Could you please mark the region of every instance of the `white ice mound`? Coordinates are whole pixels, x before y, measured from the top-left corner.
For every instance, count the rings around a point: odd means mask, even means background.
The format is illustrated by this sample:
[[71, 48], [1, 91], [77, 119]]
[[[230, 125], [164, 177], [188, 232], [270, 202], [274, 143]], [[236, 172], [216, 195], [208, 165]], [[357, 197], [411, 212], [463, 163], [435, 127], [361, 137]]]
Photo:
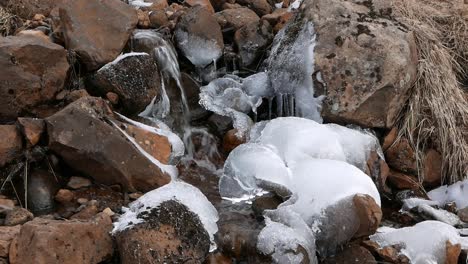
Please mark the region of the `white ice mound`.
[[468, 207], [468, 180], [463, 180], [465, 181], [460, 181], [448, 186], [446, 185], [440, 187], [429, 192], [428, 196], [431, 200], [439, 202], [439, 204], [443, 205], [449, 202], [455, 202], [458, 208], [462, 209], [463, 208]]
[[192, 212], [198, 216], [205, 229], [209, 235], [211, 243], [210, 251], [216, 250], [216, 245], [214, 241], [214, 235], [218, 230], [216, 222], [219, 220], [218, 213], [214, 206], [212, 205], [199, 189], [187, 183], [179, 181], [172, 181], [172, 182], [159, 188], [145, 194], [135, 201], [130, 204], [129, 207], [124, 209], [125, 212], [114, 225], [113, 234], [130, 228], [145, 221], [139, 217], [141, 213], [150, 211], [156, 208], [163, 202], [173, 200], [177, 201], [184, 205]]
[[459, 230], [447, 224], [437, 221], [425, 221], [419, 223], [414, 226], [397, 229], [387, 228], [382, 228], [378, 230], [376, 234], [371, 236], [371, 240], [375, 241], [382, 247], [394, 245], [403, 245], [401, 252], [409, 258], [412, 264], [430, 264], [445, 263], [446, 253], [446, 241], [449, 241], [453, 244], [461, 244], [462, 248], [468, 248], [468, 238], [462, 237], [461, 238]]
[[185, 31], [179, 27], [175, 33], [175, 37], [177, 40], [178, 46], [181, 50], [187, 59], [189, 59], [192, 64], [199, 67], [204, 67], [220, 58], [222, 54], [222, 49], [219, 44], [213, 39], [208, 39], [200, 37], [193, 33]]

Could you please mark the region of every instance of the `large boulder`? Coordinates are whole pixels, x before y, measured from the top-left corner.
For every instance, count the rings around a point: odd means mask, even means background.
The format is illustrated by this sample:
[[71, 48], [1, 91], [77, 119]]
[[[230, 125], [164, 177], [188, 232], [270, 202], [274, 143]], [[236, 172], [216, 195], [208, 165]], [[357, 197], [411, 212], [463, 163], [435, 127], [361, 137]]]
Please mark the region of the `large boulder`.
[[88, 70], [94, 70], [107, 63], [115, 59], [121, 52], [129, 38], [132, 31], [136, 26], [138, 21], [137, 11], [133, 8], [121, 1], [117, 0], [102, 0], [98, 1], [80, 0], [68, 0], [61, 5], [59, 11], [60, 21], [59, 25], [64, 38], [65, 44], [67, 49], [75, 51], [80, 59], [86, 66]]
[[32, 111], [35, 106], [53, 100], [56, 94], [63, 88], [69, 67], [67, 60], [67, 53], [64, 48], [43, 38], [31, 35], [23, 35], [19, 36], [13, 36], [0, 39], [0, 121], [12, 121], [19, 115], [24, 112]]
[[316, 85], [316, 93], [326, 95], [323, 106], [322, 114], [325, 120], [340, 123], [353, 123], [368, 127], [391, 128], [395, 122], [398, 114], [403, 107], [408, 95], [408, 90], [416, 78], [417, 56], [414, 34], [393, 17], [390, 1], [378, 0], [362, 1], [354, 0], [350, 1], [332, 0], [313, 0], [304, 5], [301, 12], [307, 18], [313, 21], [317, 36], [315, 50], [315, 70], [320, 71], [321, 75], [316, 77], [318, 85], [322, 79], [326, 86]]
[[9, 259], [11, 264], [27, 264], [31, 263], [40, 264], [59, 263], [63, 264], [82, 263], [100, 263], [113, 255], [113, 244], [110, 232], [112, 228], [112, 221], [109, 215], [102, 213], [89, 221], [80, 221], [74, 220], [68, 221], [52, 220], [40, 218], [36, 218], [22, 226], [21, 230], [17, 238], [12, 243]]
[[[152, 131], [143, 129], [146, 134], [138, 132], [141, 128], [119, 122], [103, 100], [98, 98], [90, 97], [84, 97], [71, 104], [61, 111], [46, 119], [47, 129], [50, 149], [59, 155], [69, 166], [101, 183], [110, 185], [119, 184], [126, 190], [133, 191], [148, 191], [168, 183], [171, 178], [170, 174], [175, 173], [172, 166], [165, 165], [171, 154], [171, 145], [165, 136], [159, 135]], [[152, 148], [159, 156], [150, 154]]]
[[119, 56], [116, 60], [106, 65], [100, 69], [90, 78], [93, 91], [89, 92], [97, 92], [102, 95], [112, 92], [118, 95], [121, 103], [126, 113], [131, 114], [137, 114], [144, 110], [146, 106], [150, 104], [152, 99], [159, 94], [161, 82], [157, 65], [151, 56], [145, 53], [132, 53]]

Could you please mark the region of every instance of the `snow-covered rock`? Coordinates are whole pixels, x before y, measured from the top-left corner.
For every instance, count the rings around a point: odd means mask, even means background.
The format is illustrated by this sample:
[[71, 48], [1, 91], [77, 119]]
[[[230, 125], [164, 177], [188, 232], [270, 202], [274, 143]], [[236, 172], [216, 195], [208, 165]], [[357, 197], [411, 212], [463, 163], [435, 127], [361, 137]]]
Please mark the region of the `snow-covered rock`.
[[428, 196], [431, 200], [436, 201], [443, 205], [449, 202], [455, 202], [458, 208], [464, 208], [468, 206], [468, 180], [463, 180], [465, 181], [460, 181], [455, 183], [451, 185], [445, 185], [428, 192]]

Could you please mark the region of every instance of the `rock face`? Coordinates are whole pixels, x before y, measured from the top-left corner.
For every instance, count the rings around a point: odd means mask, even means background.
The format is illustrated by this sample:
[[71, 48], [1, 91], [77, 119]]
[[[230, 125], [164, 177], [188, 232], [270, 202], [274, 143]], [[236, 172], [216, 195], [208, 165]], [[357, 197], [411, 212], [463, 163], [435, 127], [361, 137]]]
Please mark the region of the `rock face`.
[[167, 201], [162, 203], [158, 208], [154, 209], [147, 215], [143, 216], [145, 222], [123, 231], [117, 234], [116, 236], [122, 264], [126, 264], [139, 263], [143, 264], [158, 263], [202, 263], [208, 253], [210, 246], [210, 241], [209, 236], [198, 217], [185, 206], [175, 201]]
[[270, 45], [273, 38], [272, 29], [268, 22], [262, 20], [258, 22], [254, 22], [243, 27], [236, 31], [234, 36], [234, 40], [237, 47], [239, 51], [239, 55], [241, 60], [241, 65], [245, 67], [253, 66], [254, 69], [258, 65], [258, 60], [263, 54], [267, 48], [268, 45]]
[[105, 260], [111, 256], [113, 252], [112, 238], [109, 233], [112, 228], [112, 223], [111, 219], [108, 215], [101, 213], [91, 220], [86, 222], [82, 221], [66, 221], [52, 220], [37, 218], [29, 222], [23, 226], [17, 239], [13, 244], [10, 251], [10, 264], [26, 264], [31, 263], [40, 264], [61, 263], [65, 264], [80, 263], [99, 263]]
[[88, 70], [94, 70], [107, 63], [113, 60], [120, 54], [126, 43], [132, 31], [137, 24], [138, 18], [136, 10], [121, 1], [111, 0], [92, 1], [84, 0], [68, 0], [61, 5], [59, 10], [61, 31], [62, 31], [67, 49], [75, 51], [80, 59], [86, 66]]
[[15, 125], [0, 125], [0, 167], [4, 166], [7, 163], [11, 161], [17, 157], [20, 153], [22, 149], [22, 142], [20, 133]]
[[201, 6], [196, 6], [187, 10], [186, 14], [182, 16], [175, 30], [175, 39], [177, 45], [185, 57], [190, 60], [193, 65], [198, 66], [205, 66], [211, 63], [221, 57], [224, 46], [221, 29], [214, 16], [205, 8]]
[[106, 65], [97, 71], [91, 79], [92, 89], [97, 90], [100, 94], [104, 95], [110, 91], [118, 95], [124, 109], [127, 114], [137, 114], [144, 110], [146, 106], [150, 103], [153, 98], [159, 94], [160, 86], [161, 82], [157, 65], [149, 54], [138, 53], [134, 55], [122, 55], [113, 62]]
[[[101, 183], [110, 185], [119, 184], [126, 190], [135, 191], [135, 190], [148, 191], [170, 182], [170, 175], [164, 172], [130, 141], [123, 134], [115, 125], [122, 129], [126, 125], [115, 120], [111, 111], [102, 99], [91, 97], [85, 97], [76, 101], [46, 120], [50, 149], [59, 155], [69, 166]], [[169, 141], [160, 139], [161, 149], [170, 149]], [[164, 137], [154, 134], [148, 133], [154, 137]], [[167, 157], [171, 153], [165, 153]]]
[[69, 66], [66, 56], [65, 48], [39, 37], [27, 35], [0, 38], [0, 80], [0, 121], [13, 121], [20, 113], [33, 110], [32, 108], [40, 104], [54, 99], [56, 93], [63, 88]]
[[325, 120], [340, 123], [353, 123], [368, 127], [391, 128], [395, 122], [397, 115], [402, 108], [407, 97], [407, 92], [416, 77], [417, 56], [414, 36], [404, 25], [396, 21], [392, 15], [392, 10], [389, 2], [381, 0], [362, 1], [314, 0], [303, 7], [303, 14], [314, 22], [317, 35], [317, 42], [315, 48], [315, 70], [321, 71], [321, 77], [327, 86], [321, 88], [316, 86], [316, 93], [326, 95], [322, 113]]

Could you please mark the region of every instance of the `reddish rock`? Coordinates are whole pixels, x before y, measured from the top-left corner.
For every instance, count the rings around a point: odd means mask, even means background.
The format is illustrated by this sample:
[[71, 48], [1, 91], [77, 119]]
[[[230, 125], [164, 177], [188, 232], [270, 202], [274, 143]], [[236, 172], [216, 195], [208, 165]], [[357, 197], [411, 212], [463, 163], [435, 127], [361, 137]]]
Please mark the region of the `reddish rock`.
[[255, 12], [260, 17], [271, 13], [272, 11], [272, 7], [267, 0], [237, 0], [236, 2], [242, 5], [246, 6]]
[[233, 263], [231, 258], [227, 256], [220, 253], [210, 253], [207, 258], [205, 262], [207, 264], [231, 264]]
[[71, 220], [75, 219], [80, 220], [89, 220], [99, 213], [99, 210], [97, 206], [93, 204], [90, 204], [85, 207], [80, 211], [69, 218]]
[[164, 164], [168, 164], [170, 159], [171, 151], [171, 145], [166, 137], [156, 134], [135, 126], [131, 125], [126, 125], [125, 129], [129, 135], [131, 135], [142, 148], [149, 154]]
[[382, 144], [382, 149], [384, 152], [388, 150], [388, 149], [396, 140], [398, 136], [398, 129], [395, 127], [394, 127], [385, 135], [384, 140]]
[[[56, 153], [71, 167], [98, 182], [109, 185], [120, 184], [125, 190], [134, 191], [148, 191], [170, 182], [170, 176], [145, 156], [120, 130], [126, 125], [118, 122], [104, 100], [92, 97], [85, 97], [69, 105], [65, 109], [46, 119], [50, 149]], [[163, 149], [164, 145], [158, 148]]]
[[150, 22], [150, 27], [153, 28], [158, 28], [163, 27], [168, 25], [169, 21], [165, 11], [163, 10], [155, 10], [157, 11], [152, 11], [149, 16]]
[[45, 125], [44, 120], [36, 118], [24, 118], [20, 117], [22, 118], [18, 118], [18, 122], [22, 131], [22, 132], [26, 139], [28, 144], [31, 146], [35, 146], [39, 141], [45, 129]]
[[356, 245], [349, 245], [344, 248], [344, 250], [340, 252], [336, 256], [326, 259], [321, 263], [326, 264], [342, 264], [357, 263], [376, 264], [377, 262], [374, 257], [366, 248]]
[[223, 150], [227, 153], [231, 152], [234, 149], [238, 146], [246, 142], [244, 138], [240, 138], [236, 136], [237, 130], [235, 129], [230, 129], [225, 135], [223, 139]]
[[76, 176], [72, 176], [69, 181], [68, 180], [67, 186], [72, 189], [78, 189], [90, 186], [93, 183], [87, 178], [85, 178]]
[[22, 148], [22, 142], [20, 133], [15, 125], [0, 125], [0, 167], [3, 167], [7, 163], [13, 160], [21, 154]]
[[388, 246], [381, 248], [376, 242], [368, 240], [363, 242], [363, 246], [385, 261], [389, 263], [408, 264], [410, 263], [409, 259], [404, 255], [399, 253], [401, 252], [396, 248], [392, 246]]
[[257, 67], [259, 59], [264, 56], [268, 46], [272, 43], [273, 37], [272, 29], [268, 22], [264, 21], [260, 21], [254, 22], [243, 27], [236, 31], [234, 35], [234, 42], [237, 46], [238, 52], [240, 59], [240, 63], [242, 67], [250, 67], [255, 69]]
[[374, 149], [373, 151], [371, 151], [367, 161], [367, 171], [366, 173], [373, 179], [376, 184], [377, 187], [380, 191], [389, 193], [390, 191], [388, 187], [386, 185], [387, 178], [389, 174], [390, 170], [390, 169], [385, 161], [379, 155]]
[[85, 97], [90, 96], [88, 92], [84, 89], [77, 89], [79, 90], [74, 90], [70, 92], [67, 94], [65, 99], [69, 102], [73, 102], [81, 98]]
[[53, 8], [57, 5], [63, 1], [61, 0], [1, 0], [0, 5], [5, 7], [12, 11], [14, 14], [19, 16], [24, 19], [30, 19], [37, 14], [41, 14], [47, 16], [48, 16]]
[[66, 48], [76, 52], [81, 62], [85, 64], [88, 70], [94, 70], [107, 63], [115, 59], [121, 52], [129, 38], [132, 31], [138, 23], [137, 11], [135, 9], [121, 1], [109, 0], [92, 1], [84, 0], [67, 0], [64, 4], [60, 5], [59, 16], [60, 14], [60, 27], [64, 37]]
[[239, 29], [244, 26], [251, 23], [258, 22], [260, 19], [256, 13], [250, 9], [246, 8], [238, 8], [234, 9], [227, 9], [217, 13], [216, 14], [217, 19], [222, 28], [225, 29], [229, 28], [234, 30], [234, 31]]
[[146, 29], [150, 27], [150, 25], [149, 12], [140, 10], [137, 10], [138, 20], [138, 28]]
[[26, 209], [24, 208], [16, 208], [12, 210], [7, 212], [4, 223], [5, 226], [14, 226], [23, 224], [33, 219], [33, 214]]
[[163, 10], [169, 6], [167, 0], [151, 0], [147, 2], [150, 2], [154, 3], [150, 6], [149, 10], [153, 11], [162, 10]]
[[14, 201], [10, 199], [4, 198], [0, 198], [0, 213], [4, 213], [13, 209], [15, 205]]
[[15, 35], [18, 36], [23, 36], [27, 37], [29, 36], [41, 38], [45, 41], [47, 42], [51, 42], [51, 40], [46, 34], [41, 31], [37, 30], [22, 30]]
[[456, 244], [454, 245], [449, 241], [447, 239], [446, 244], [446, 255], [445, 264], [455, 264], [459, 263], [458, 261], [461, 251], [461, 246], [460, 244]]
[[387, 164], [392, 168], [404, 172], [411, 173], [415, 173], [417, 168], [416, 161], [415, 153], [408, 140], [404, 138], [400, 138], [400, 139], [389, 147], [385, 153]]
[[290, 20], [294, 18], [294, 14], [290, 12], [286, 12], [282, 14], [281, 14], [278, 19], [273, 28], [273, 32], [276, 33], [280, 31]]
[[440, 153], [433, 149], [431, 149], [426, 152], [424, 160], [424, 184], [431, 186], [438, 186], [442, 184], [442, 157]]
[[115, 93], [111, 92], [107, 92], [109, 93], [106, 93], [106, 97], [112, 105], [117, 105], [119, 102], [119, 96]]
[[67, 52], [63, 47], [39, 37], [28, 35], [0, 38], [0, 80], [0, 121], [14, 121], [21, 113], [28, 112], [32, 112], [36, 106], [47, 102], [54, 99], [56, 94], [63, 88], [69, 67], [67, 60]]
[[19, 234], [21, 226], [17, 225], [18, 226], [0, 226], [0, 257], [2, 257], [7, 258], [9, 253], [10, 245], [13, 239]]
[[12, 246], [10, 253], [10, 264], [43, 264], [58, 263], [65, 264], [88, 263], [100, 263], [110, 257], [113, 253], [113, 248], [112, 239], [109, 233], [112, 229], [112, 222], [110, 217], [106, 214], [101, 213], [93, 219], [89, 221], [80, 221], [76, 220], [68, 221], [51, 220], [47, 219], [37, 218], [22, 227], [16, 242]]
[[197, 6], [195, 5], [199, 5], [201, 6], [207, 10], [211, 13], [213, 14], [215, 13], [214, 9], [209, 0], [186, 0], [184, 3], [189, 6], [192, 7]]
[[359, 226], [358, 230], [354, 236], [355, 237], [361, 237], [370, 235], [375, 233], [381, 221], [382, 217], [382, 211], [379, 205], [375, 202], [373, 198], [367, 195], [354, 195], [353, 201], [359, 220]]
[[74, 193], [71, 191], [67, 189], [60, 189], [55, 196], [55, 200], [60, 203], [65, 204], [72, 202], [74, 198]]
[[394, 186], [398, 189], [404, 189], [417, 190], [421, 187], [420, 186], [416, 177], [392, 170], [391, 170], [388, 177], [388, 181]]

